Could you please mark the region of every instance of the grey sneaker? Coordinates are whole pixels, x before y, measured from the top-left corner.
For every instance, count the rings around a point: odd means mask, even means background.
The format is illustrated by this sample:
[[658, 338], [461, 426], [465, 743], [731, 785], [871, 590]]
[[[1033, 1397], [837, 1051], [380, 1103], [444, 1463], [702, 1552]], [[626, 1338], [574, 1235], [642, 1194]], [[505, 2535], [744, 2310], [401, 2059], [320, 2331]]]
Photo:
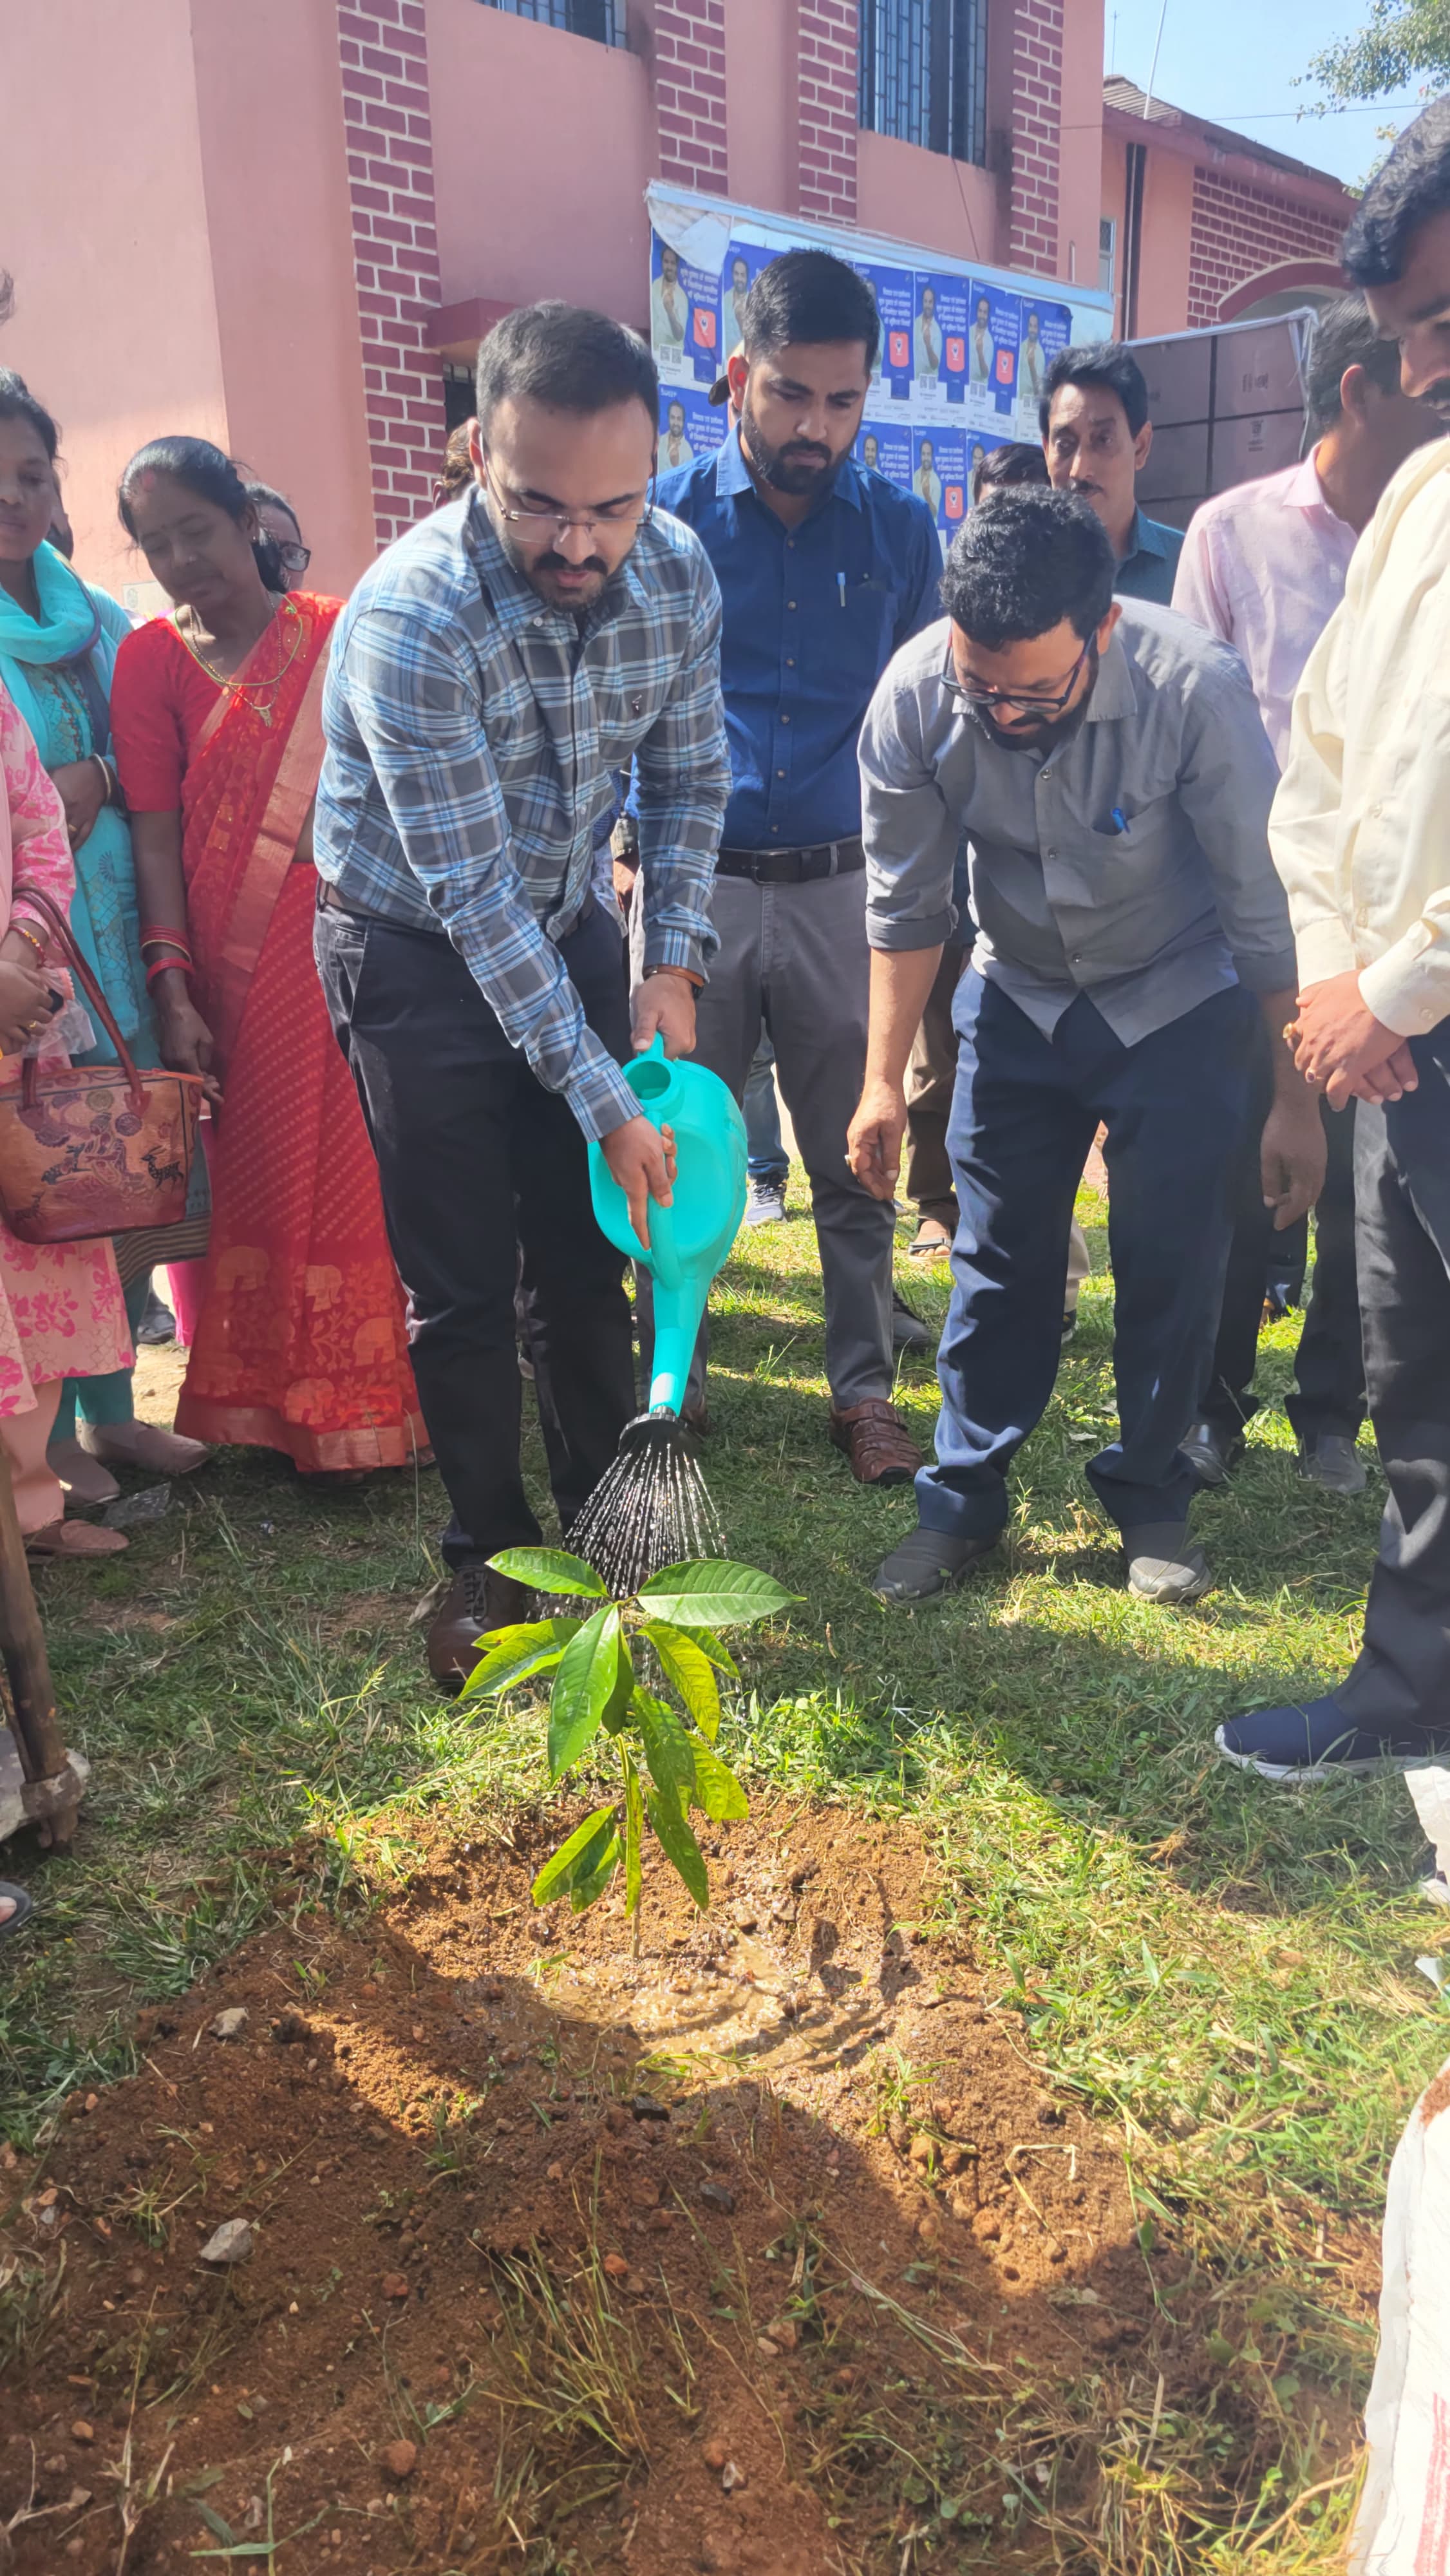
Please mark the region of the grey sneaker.
[[891, 1604], [908, 1604], [937, 1597], [958, 1582], [973, 1563], [997, 1546], [997, 1534], [984, 1538], [961, 1538], [919, 1526], [878, 1566], [870, 1587], [877, 1596]]
[[753, 1228], [784, 1221], [786, 1213], [786, 1183], [769, 1179], [749, 1182], [747, 1200], [742, 1221], [745, 1227]]
[[1123, 1547], [1128, 1560], [1128, 1589], [1136, 1598], [1166, 1606], [1181, 1606], [1198, 1600], [1209, 1588], [1212, 1579], [1203, 1550], [1191, 1542], [1187, 1523], [1146, 1525], [1123, 1533]]
[[1342, 1497], [1354, 1497], [1366, 1490], [1367, 1470], [1353, 1439], [1341, 1434], [1321, 1433], [1314, 1442], [1300, 1444], [1298, 1465], [1300, 1475], [1326, 1491]]

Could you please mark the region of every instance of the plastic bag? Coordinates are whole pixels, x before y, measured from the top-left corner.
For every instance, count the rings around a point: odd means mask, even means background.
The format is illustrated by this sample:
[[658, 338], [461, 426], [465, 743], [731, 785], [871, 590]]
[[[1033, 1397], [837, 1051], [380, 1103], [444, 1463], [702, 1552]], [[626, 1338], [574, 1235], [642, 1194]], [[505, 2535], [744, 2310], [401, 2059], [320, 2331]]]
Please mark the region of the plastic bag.
[[[1379, 2349], [1365, 2419], [1369, 2454], [1365, 2486], [1348, 2553], [1348, 2576], [1450, 2576], [1450, 2064], [1449, 2059], [1414, 2108], [1390, 2166], [1385, 2213]], [[1450, 1874], [1450, 1769], [1431, 1767], [1407, 1774], [1407, 1784], [1442, 1868]]]

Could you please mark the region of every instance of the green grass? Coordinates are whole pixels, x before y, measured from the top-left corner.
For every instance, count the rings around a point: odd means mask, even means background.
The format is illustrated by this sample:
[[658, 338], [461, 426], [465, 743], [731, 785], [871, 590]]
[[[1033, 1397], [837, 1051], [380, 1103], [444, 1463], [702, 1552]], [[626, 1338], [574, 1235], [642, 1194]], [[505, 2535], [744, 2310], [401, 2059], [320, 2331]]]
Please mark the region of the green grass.
[[[1192, 2253], [1220, 2306], [1225, 2371], [1254, 2374], [1284, 2416], [1281, 2488], [1267, 2488], [1256, 2526], [1264, 2530], [1311, 2472], [1291, 2404], [1296, 2368], [1359, 2404], [1373, 2352], [1373, 2318], [1345, 2263], [1379, 2219], [1387, 2160], [1410, 2103], [1450, 2048], [1450, 2015], [1413, 1963], [1446, 1935], [1412, 1892], [1422, 1838], [1400, 1782], [1277, 1793], [1213, 1757], [1212, 1727], [1238, 1706], [1326, 1686], [1352, 1659], [1383, 1493], [1376, 1473], [1363, 1503], [1334, 1502], [1299, 1481], [1282, 1409], [1298, 1319], [1271, 1330], [1260, 1349], [1261, 1413], [1235, 1483], [1197, 1511], [1218, 1584], [1200, 1608], [1174, 1613], [1131, 1603], [1081, 1468], [1111, 1422], [1111, 1292], [1098, 1201], [1083, 1198], [1096, 1267], [1050, 1413], [1019, 1461], [1009, 1542], [963, 1593], [910, 1614], [878, 1605], [862, 1579], [915, 1515], [911, 1493], [865, 1494], [827, 1443], [814, 1237], [804, 1219], [744, 1239], [717, 1298], [708, 1476], [734, 1549], [804, 1596], [788, 1625], [746, 1651], [751, 1694], [730, 1745], [750, 1780], [923, 1818], [941, 1854], [946, 1898], [996, 1968], [1041, 2061], [1098, 2116], [1120, 2123], [1144, 2217], [1145, 2260], [1165, 2237]], [[36, 1931], [6, 1950], [0, 1996], [0, 2068], [11, 2135], [30, 2143], [70, 2087], [125, 2069], [135, 2004], [175, 1992], [276, 1909], [349, 1877], [352, 1841], [381, 1810], [397, 1819], [368, 1867], [407, 1871], [407, 1810], [540, 1794], [542, 1732], [532, 1703], [490, 1726], [434, 1697], [405, 1608], [436, 1571], [429, 1550], [440, 1490], [389, 1479], [321, 1503], [270, 1458], [232, 1453], [113, 1569], [47, 1573], [42, 1594], [69, 1739], [91, 1758], [94, 1784], [73, 1855], [42, 1864], [11, 1846], [43, 1901]], [[1253, 2568], [1331, 2565], [1344, 2497], [1292, 2521]], [[935, 1377], [908, 1362], [899, 1401], [925, 1445], [935, 1412]], [[1238, 2569], [1240, 2547], [1203, 2542], [1161, 2564]], [[906, 1276], [907, 1295], [935, 1321], [945, 1312], [946, 1275]]]

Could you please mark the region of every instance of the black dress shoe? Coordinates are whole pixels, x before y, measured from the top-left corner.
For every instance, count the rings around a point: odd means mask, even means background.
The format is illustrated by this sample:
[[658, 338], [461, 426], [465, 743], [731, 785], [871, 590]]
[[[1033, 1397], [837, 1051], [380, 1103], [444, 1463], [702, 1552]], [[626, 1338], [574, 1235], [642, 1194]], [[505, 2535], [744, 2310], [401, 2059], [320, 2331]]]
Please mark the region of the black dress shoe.
[[446, 1690], [455, 1695], [475, 1665], [480, 1637], [492, 1629], [527, 1620], [534, 1605], [531, 1589], [479, 1562], [465, 1567], [456, 1572], [434, 1615], [428, 1631], [427, 1656], [430, 1674]]
[[1205, 1420], [1194, 1423], [1179, 1444], [1179, 1452], [1188, 1462], [1199, 1482], [1206, 1487], [1218, 1487], [1226, 1482], [1232, 1469], [1244, 1455], [1245, 1443], [1241, 1438], [1227, 1436], [1220, 1427]]

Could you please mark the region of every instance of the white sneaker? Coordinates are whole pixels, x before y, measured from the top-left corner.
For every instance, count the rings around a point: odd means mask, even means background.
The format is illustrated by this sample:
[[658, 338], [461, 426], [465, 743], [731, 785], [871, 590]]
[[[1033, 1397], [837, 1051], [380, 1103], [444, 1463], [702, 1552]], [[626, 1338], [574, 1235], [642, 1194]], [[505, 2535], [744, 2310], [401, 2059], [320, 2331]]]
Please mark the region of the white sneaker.
[[784, 1221], [786, 1213], [786, 1183], [768, 1180], [762, 1182], [750, 1181], [743, 1221], [744, 1226], [752, 1228]]

